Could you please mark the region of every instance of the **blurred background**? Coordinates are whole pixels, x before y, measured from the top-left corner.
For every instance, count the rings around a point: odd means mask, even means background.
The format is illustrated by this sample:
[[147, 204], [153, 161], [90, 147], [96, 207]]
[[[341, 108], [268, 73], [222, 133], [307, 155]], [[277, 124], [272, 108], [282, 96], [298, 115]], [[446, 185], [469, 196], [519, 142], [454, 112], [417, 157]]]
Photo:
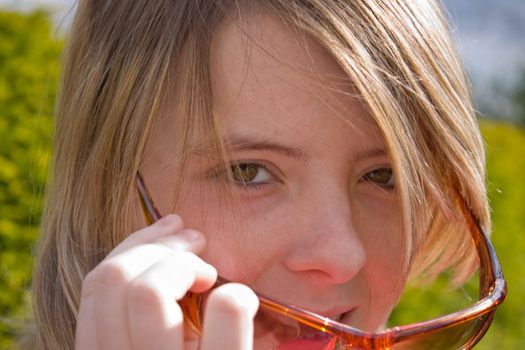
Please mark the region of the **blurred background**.
[[[20, 323], [30, 310], [29, 288], [31, 280], [32, 256], [42, 208], [42, 201], [51, 151], [53, 102], [55, 98], [63, 39], [73, 11], [74, 0], [0, 0], [0, 349], [10, 348]], [[522, 349], [521, 336], [525, 335], [525, 205], [525, 38], [525, 3], [521, 0], [444, 0], [453, 36], [470, 77], [482, 130], [487, 146], [489, 195], [493, 213], [493, 241], [499, 256], [509, 287], [509, 297], [496, 314], [494, 324], [476, 349]], [[407, 298], [416, 301], [416, 307], [403, 307], [392, 316], [396, 322], [415, 319], [424, 319], [439, 305], [456, 305], [454, 294], [440, 295], [409, 291]], [[476, 283], [471, 281], [459, 294], [467, 290]]]

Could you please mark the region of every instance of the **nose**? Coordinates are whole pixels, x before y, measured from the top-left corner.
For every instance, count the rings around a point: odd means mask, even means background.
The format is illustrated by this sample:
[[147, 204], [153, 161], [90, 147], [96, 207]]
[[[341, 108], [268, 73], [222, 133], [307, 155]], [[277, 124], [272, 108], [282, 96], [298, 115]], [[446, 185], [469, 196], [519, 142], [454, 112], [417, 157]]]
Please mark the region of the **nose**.
[[336, 284], [342, 284], [354, 278], [364, 266], [366, 261], [366, 254], [365, 249], [353, 223], [351, 203], [345, 191], [335, 191], [331, 193], [325, 189], [316, 195], [300, 199], [301, 205], [296, 207], [298, 209], [294, 216], [293, 225], [290, 229], [294, 231], [295, 240], [284, 259], [285, 266], [290, 270], [297, 273], [301, 273], [321, 283], [326, 282]]

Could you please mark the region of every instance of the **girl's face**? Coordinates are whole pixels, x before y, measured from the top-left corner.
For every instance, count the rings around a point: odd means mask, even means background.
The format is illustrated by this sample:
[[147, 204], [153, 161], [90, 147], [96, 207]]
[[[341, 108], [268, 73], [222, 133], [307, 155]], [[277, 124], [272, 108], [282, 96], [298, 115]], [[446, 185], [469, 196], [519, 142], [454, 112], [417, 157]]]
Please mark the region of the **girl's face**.
[[[271, 14], [244, 15], [242, 23], [223, 23], [215, 33], [211, 49], [211, 68], [215, 106], [229, 154], [234, 184], [227, 184], [228, 175], [219, 164], [203, 155], [203, 140], [195, 140], [185, 166], [187, 175], [177, 207], [172, 207], [177, 168], [172, 156], [180, 146], [176, 139], [178, 113], [175, 108], [165, 114], [151, 141], [145, 175], [154, 199], [162, 213], [174, 212], [182, 217], [186, 227], [201, 230], [208, 240], [202, 258], [217, 268], [220, 275], [228, 279], [246, 283], [256, 291], [282, 302], [293, 304], [366, 330], [376, 330], [384, 324], [403, 287], [404, 281], [404, 241], [401, 226], [401, 211], [391, 164], [380, 132], [354, 90], [351, 82], [333, 58], [312, 38], [293, 29]], [[233, 192], [233, 199], [225, 200], [227, 191]]]

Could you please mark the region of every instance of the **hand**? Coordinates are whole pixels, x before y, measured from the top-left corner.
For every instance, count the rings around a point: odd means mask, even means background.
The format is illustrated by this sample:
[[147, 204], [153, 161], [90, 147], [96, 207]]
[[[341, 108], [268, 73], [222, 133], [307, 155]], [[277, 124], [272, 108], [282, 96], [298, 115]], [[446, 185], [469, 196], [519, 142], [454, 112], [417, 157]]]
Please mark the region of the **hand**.
[[[85, 277], [82, 287], [80, 307], [77, 322], [75, 345], [76, 350], [113, 349], [185, 349], [183, 315], [176, 301], [182, 299], [187, 291], [202, 292], [213, 286], [217, 276], [217, 270], [195, 255], [202, 252], [206, 244], [204, 236], [198, 231], [183, 228], [182, 220], [177, 215], [168, 215], [154, 224], [132, 234], [111, 251], [109, 255]], [[251, 349], [253, 341], [253, 318], [258, 307], [258, 300], [253, 292], [246, 286], [232, 283], [219, 287], [210, 294], [206, 306], [202, 336], [200, 340], [200, 350], [216, 349]]]

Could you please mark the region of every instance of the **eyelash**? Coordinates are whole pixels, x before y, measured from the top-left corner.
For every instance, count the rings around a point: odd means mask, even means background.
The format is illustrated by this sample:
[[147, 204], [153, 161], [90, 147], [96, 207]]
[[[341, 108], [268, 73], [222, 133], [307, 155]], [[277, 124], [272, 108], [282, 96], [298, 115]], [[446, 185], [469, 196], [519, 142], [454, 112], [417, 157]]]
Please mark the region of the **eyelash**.
[[[361, 178], [362, 180], [380, 188], [384, 190], [391, 191], [395, 189], [395, 176], [391, 168], [387, 166], [385, 166], [381, 167], [375, 168], [363, 174]], [[372, 179], [373, 173], [381, 172], [382, 171], [386, 171], [389, 173], [389, 177], [388, 182], [384, 183], [380, 181], [376, 181]]]
[[[267, 165], [260, 163], [262, 162], [246, 161], [234, 161], [229, 163], [226, 167], [222, 166], [217, 169], [213, 170], [213, 176], [218, 177], [227, 178], [232, 181], [234, 185], [244, 190], [254, 190], [258, 189], [263, 186], [268, 185], [271, 180], [275, 179], [274, 174], [269, 170]], [[264, 181], [252, 183], [253, 179], [248, 181], [236, 180], [235, 175], [236, 172], [248, 167], [254, 167], [256, 171], [254, 179], [260, 176], [261, 171], [265, 171], [270, 179]]]
[[[275, 179], [274, 175], [268, 168], [268, 166], [260, 162], [250, 161], [233, 161], [228, 164], [227, 167], [220, 167], [212, 171], [213, 177], [227, 177], [238, 187], [244, 190], [256, 190], [263, 186], [268, 185], [270, 180]], [[361, 177], [359, 181], [369, 183], [382, 189], [388, 191], [393, 191], [395, 188], [395, 178], [391, 168], [387, 166], [375, 168], [364, 173]], [[261, 171], [265, 171], [270, 179], [266, 181], [252, 183], [253, 180], [245, 181], [235, 179], [235, 172], [249, 166], [254, 167], [256, 171], [254, 178], [258, 177]], [[389, 181], [386, 183], [372, 179], [375, 173], [381, 172], [386, 170], [389, 174]]]

